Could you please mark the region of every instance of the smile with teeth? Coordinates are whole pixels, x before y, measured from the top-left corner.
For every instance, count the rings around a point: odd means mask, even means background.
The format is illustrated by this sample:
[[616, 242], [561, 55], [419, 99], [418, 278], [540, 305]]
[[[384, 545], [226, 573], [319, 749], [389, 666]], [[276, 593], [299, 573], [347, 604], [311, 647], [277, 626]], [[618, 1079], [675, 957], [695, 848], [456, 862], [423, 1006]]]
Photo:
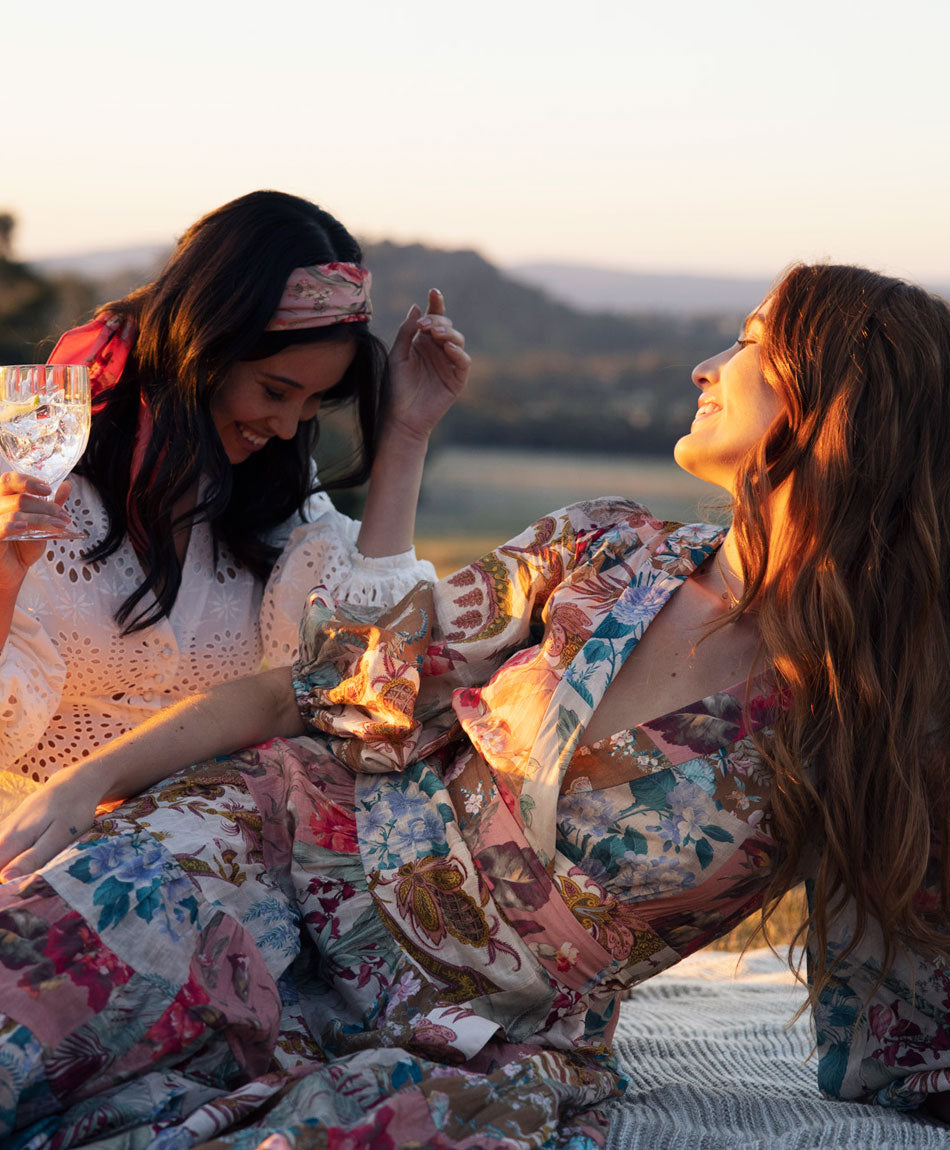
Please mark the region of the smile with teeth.
[[252, 432], [247, 426], [242, 423], [236, 422], [235, 425], [239, 433], [246, 442], [251, 446], [256, 449], [263, 447], [268, 441], [269, 437], [263, 437]]
[[720, 411], [722, 406], [710, 395], [705, 394], [700, 397], [698, 404], [698, 409], [693, 422], [701, 420]]

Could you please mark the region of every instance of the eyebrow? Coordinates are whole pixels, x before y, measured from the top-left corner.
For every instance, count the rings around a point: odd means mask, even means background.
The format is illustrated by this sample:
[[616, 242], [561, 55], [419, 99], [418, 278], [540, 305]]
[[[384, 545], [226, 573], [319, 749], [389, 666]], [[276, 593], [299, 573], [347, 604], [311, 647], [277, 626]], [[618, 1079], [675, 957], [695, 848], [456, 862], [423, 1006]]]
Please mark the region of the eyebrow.
[[264, 372], [264, 378], [281, 383], [299, 390], [303, 390], [302, 385], [293, 379], [274, 373]]

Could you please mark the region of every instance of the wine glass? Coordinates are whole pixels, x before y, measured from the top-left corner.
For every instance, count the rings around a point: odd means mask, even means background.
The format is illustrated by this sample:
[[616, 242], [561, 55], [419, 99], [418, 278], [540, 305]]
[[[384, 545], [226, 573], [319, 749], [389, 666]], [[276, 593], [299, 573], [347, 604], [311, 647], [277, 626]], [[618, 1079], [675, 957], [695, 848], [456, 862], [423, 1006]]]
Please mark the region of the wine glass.
[[[84, 365], [45, 364], [0, 366], [0, 450], [12, 469], [45, 482], [54, 490], [81, 457], [88, 439], [91, 416], [91, 406], [88, 371]], [[35, 540], [51, 538], [88, 539], [87, 532], [69, 526], [24, 528], [20, 534], [4, 536], [5, 540]]]

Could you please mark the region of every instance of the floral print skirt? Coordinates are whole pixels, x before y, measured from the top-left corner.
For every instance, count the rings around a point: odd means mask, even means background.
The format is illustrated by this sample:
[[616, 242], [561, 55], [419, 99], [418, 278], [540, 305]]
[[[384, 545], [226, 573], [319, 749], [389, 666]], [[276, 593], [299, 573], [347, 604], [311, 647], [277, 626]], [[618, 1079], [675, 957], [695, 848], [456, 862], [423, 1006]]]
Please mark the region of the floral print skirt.
[[578, 1150], [603, 1144], [604, 1125], [592, 1105], [616, 1093], [617, 1080], [609, 1068], [563, 1051], [508, 1043], [495, 1025], [464, 1008], [444, 1003], [388, 933], [368, 889], [355, 832], [353, 775], [316, 739], [281, 740], [184, 771], [114, 811], [38, 873], [0, 886], [0, 1138], [4, 1147], [34, 1150], [92, 1145], [111, 1150], [213, 1146], [278, 1150], [293, 1147], [563, 1147]]

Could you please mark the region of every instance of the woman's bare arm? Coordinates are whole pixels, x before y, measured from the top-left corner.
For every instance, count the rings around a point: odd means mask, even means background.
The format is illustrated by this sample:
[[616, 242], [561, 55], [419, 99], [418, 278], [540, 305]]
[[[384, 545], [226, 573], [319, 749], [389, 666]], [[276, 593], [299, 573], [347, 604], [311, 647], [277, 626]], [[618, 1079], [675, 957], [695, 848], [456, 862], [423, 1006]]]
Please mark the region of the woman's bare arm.
[[91, 825], [99, 802], [133, 795], [188, 765], [279, 736], [289, 737], [305, 733], [292, 687], [290, 668], [284, 667], [221, 684], [160, 711], [140, 725], [101, 748], [81, 762], [58, 772], [39, 790], [27, 798], [0, 826], [0, 880], [31, 872], [48, 861]]

